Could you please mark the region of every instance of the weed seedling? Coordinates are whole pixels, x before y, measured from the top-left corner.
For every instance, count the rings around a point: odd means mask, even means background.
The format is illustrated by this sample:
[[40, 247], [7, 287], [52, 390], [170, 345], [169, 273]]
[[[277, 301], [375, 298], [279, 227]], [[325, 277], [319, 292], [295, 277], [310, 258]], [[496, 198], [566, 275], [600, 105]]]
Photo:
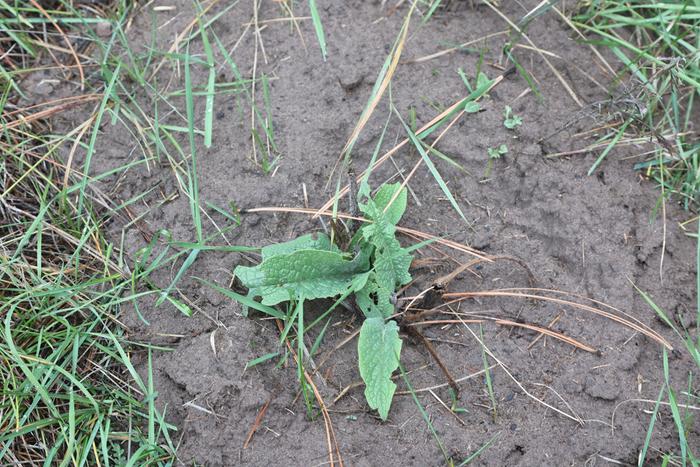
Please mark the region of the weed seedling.
[[[309, 300], [322, 298], [341, 297], [339, 301], [353, 295], [357, 306], [365, 318], [360, 331], [358, 345], [359, 370], [366, 387], [365, 396], [370, 407], [377, 410], [382, 419], [386, 420], [396, 387], [390, 378], [398, 366], [402, 343], [396, 321], [390, 319], [395, 310], [395, 298], [397, 288], [410, 282], [409, 267], [413, 258], [408, 250], [401, 246], [395, 236], [396, 227], [407, 206], [407, 191], [398, 184], [383, 185], [372, 199], [366, 181], [360, 187], [358, 195], [358, 207], [370, 222], [356, 232], [344, 252], [325, 234], [305, 235], [291, 241], [262, 248], [262, 262], [255, 267], [237, 266], [233, 274], [249, 289], [247, 304], [256, 303], [255, 309], [269, 309], [284, 302], [288, 302], [283, 338], [296, 326], [296, 340], [300, 355], [306, 355], [304, 343], [304, 303]], [[261, 304], [252, 301], [254, 297], [262, 297]], [[304, 364], [299, 358], [299, 367]]]
[[506, 106], [504, 110], [504, 121], [503, 123], [505, 127], [510, 130], [513, 130], [522, 125], [522, 118], [514, 114], [510, 106]]
[[508, 147], [504, 144], [499, 145], [501, 146], [495, 147], [491, 147], [487, 149], [488, 154], [488, 158], [487, 167], [483, 178], [488, 179], [491, 173], [492, 168], [494, 160], [499, 159], [508, 152]]

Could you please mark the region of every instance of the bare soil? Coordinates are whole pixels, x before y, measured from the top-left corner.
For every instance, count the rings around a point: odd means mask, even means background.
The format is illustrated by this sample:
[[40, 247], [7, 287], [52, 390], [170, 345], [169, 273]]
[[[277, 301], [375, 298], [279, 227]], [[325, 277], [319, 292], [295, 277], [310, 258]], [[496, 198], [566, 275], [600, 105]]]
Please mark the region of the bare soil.
[[[516, 48], [515, 55], [538, 82], [539, 98], [517, 72], [506, 77], [482, 103], [484, 111], [464, 116], [436, 146], [466, 168], [468, 175], [436, 158], [437, 165], [470, 222], [468, 226], [450, 206], [427, 169], [421, 168], [410, 184], [413, 191], [402, 225], [449, 237], [494, 255], [505, 254], [521, 257], [533, 271], [540, 287], [569, 291], [614, 305], [653, 327], [681, 349], [681, 344], [642, 301], [632, 283], [651, 294], [657, 303], [688, 326], [694, 326], [695, 244], [677, 224], [688, 215], [669, 202], [666, 221], [654, 214], [659, 190], [632, 170], [631, 152], [613, 151], [594, 176], [585, 176], [598, 152], [551, 158], [547, 155], [584, 147], [588, 140], [573, 135], [601, 123], [581, 116], [580, 108], [537, 53]], [[546, 326], [561, 314], [553, 328], [597, 348], [600, 354], [589, 354], [547, 337], [530, 346], [538, 333], [488, 324], [483, 329], [485, 343], [529, 393], [564, 411], [576, 413], [584, 423], [573, 422], [534, 401], [498, 367], [492, 373], [497, 405], [494, 417], [483, 376], [462, 381], [459, 405], [468, 411], [454, 416], [437, 399], [450, 403], [447, 387], [417, 393], [449, 455], [463, 459], [496, 435], [496, 441], [474, 462], [479, 465], [606, 465], [611, 458], [625, 465], [636, 465], [653, 406], [639, 399], [656, 400], [662, 384], [661, 346], [627, 328], [583, 311], [540, 303], [488, 299], [463, 303], [460, 309]], [[334, 193], [325, 183], [369, 96], [376, 77], [400, 29], [407, 5], [393, 12], [376, 1], [318, 1], [328, 44], [328, 60], [322, 61], [310, 19], [299, 22], [308, 51], [288, 21], [263, 23], [285, 15], [276, 2], [262, 2], [259, 14], [264, 51], [257, 51], [257, 73], [269, 74], [275, 132], [282, 156], [274, 175], [267, 175], [252, 161], [249, 116], [245, 100], [223, 95], [216, 100], [213, 147], [198, 147], [201, 200], [218, 205], [304, 207], [304, 184], [310, 206], [319, 207]], [[256, 316], [242, 317], [240, 306], [188, 276], [179, 283], [179, 291], [196, 305], [195, 317], [187, 318], [171, 306], [140, 303], [149, 325], [143, 324], [131, 310], [123, 317], [134, 339], [172, 347], [153, 356], [159, 405], [177, 428], [178, 457], [186, 465], [321, 465], [328, 460], [323, 422], [306, 418], [293, 364], [278, 369], [270, 362], [243, 371], [247, 361], [280, 349], [276, 324]], [[420, 125], [468, 93], [456, 69], [473, 78], [482, 48], [485, 52], [482, 70], [492, 77], [500, 75], [501, 49], [508, 36], [500, 35], [475, 43], [471, 48], [417, 63], [411, 60], [507, 29], [504, 20], [480, 2], [453, 1], [422, 27], [416, 19], [391, 88], [393, 103], [404, 117], [414, 107]], [[445, 462], [411, 395], [397, 395], [385, 424], [369, 411], [359, 386], [331, 405], [343, 387], [359, 381], [354, 341], [331, 354], [317, 382], [330, 411], [345, 465], [441, 465]], [[538, 47], [555, 55], [548, 58], [584, 104], [609, 97], [590, 78], [609, 83], [588, 47], [576, 41], [564, 22], [552, 11], [535, 20], [527, 32]], [[244, 214], [242, 225], [226, 236], [232, 244], [261, 246], [322, 228], [303, 214]], [[483, 369], [481, 348], [463, 325], [422, 328], [457, 379]], [[244, 34], [233, 56], [245, 76], [251, 76], [255, 50], [254, 28], [245, 26], [253, 17], [252, 2], [241, 2], [215, 22], [214, 30], [229, 48]], [[140, 206], [150, 229], [167, 228], [176, 240], [194, 241], [188, 201], [182, 196], [158, 206], [160, 195], [152, 195]], [[135, 169], [106, 185], [122, 201], [157, 186], [155, 193], [174, 193], [177, 188], [168, 164]], [[528, 286], [526, 275], [521, 269], [506, 262], [483, 266], [451, 285], [454, 292]], [[106, 124], [92, 167], [97, 174], [140, 157], [128, 132]], [[407, 338], [401, 359], [416, 390], [446, 382], [425, 348]], [[203, 252], [188, 273], [228, 287], [234, 265], [248, 261], [240, 255]], [[166, 50], [195, 14], [190, 1], [171, 1], [177, 10], [156, 12], [159, 48]], [[389, 111], [386, 96], [355, 147], [353, 158], [357, 171], [365, 169]], [[358, 317], [342, 309], [334, 314], [316, 363], [359, 327]], [[662, 408], [651, 443], [649, 465], [657, 464], [659, 452], [677, 449], [677, 437], [669, 411]], [[374, 187], [403, 170], [405, 174], [421, 156], [407, 146], [373, 176]], [[133, 43], [146, 47], [150, 36], [151, 12], [137, 15], [128, 33]], [[670, 354], [673, 380], [682, 388], [691, 362], [682, 351]], [[448, 261], [415, 272], [419, 289], [456, 266]], [[504, 2], [500, 11], [516, 21], [539, 2]], [[503, 106], [510, 105], [525, 123], [514, 133], [503, 128]], [[508, 154], [496, 161], [486, 182], [487, 147], [508, 145]], [[406, 135], [395, 117], [387, 133], [384, 151]], [[145, 241], [134, 225], [126, 231], [127, 249], [133, 254]], [[247, 450], [242, 445], [260, 410], [270, 400], [269, 407]], [[178, 267], [156, 273], [154, 280], [164, 286], [171, 281]], [[183, 88], [181, 77], [164, 68], [159, 83], [174, 75], [172, 89]], [[196, 83], [206, 82], [206, 69], [194, 68]], [[145, 372], [145, 354], [135, 353], [135, 362]], [[222, 60], [221, 79], [234, 79]], [[308, 15], [305, 2], [297, 4], [296, 15]], [[226, 226], [226, 219], [209, 210], [217, 224]], [[697, 421], [689, 439], [700, 440]], [[122, 226], [117, 221], [111, 226], [118, 235]], [[205, 218], [207, 233], [216, 230]], [[198, 40], [192, 52], [203, 53]]]

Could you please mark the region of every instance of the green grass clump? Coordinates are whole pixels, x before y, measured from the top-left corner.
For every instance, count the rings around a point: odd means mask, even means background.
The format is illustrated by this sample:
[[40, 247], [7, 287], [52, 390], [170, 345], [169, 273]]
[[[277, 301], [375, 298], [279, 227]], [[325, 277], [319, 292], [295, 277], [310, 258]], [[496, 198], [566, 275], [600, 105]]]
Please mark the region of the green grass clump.
[[[692, 0], [673, 0], [654, 2], [643, 0], [624, 1], [620, 0], [585, 1], [573, 20], [574, 25], [588, 34], [592, 44], [607, 47], [623, 65], [616, 78], [619, 95], [611, 100], [610, 114], [616, 115], [621, 124], [609, 137], [610, 148], [619, 142], [624, 132], [647, 136], [656, 143], [653, 155], [635, 166], [659, 183], [666, 193], [675, 193], [686, 208], [693, 206], [700, 200], [700, 142], [697, 131], [698, 114], [695, 104], [700, 92], [700, 4]], [[596, 165], [609, 153], [609, 149], [603, 152]]]
[[[663, 355], [663, 382], [650, 422], [646, 438], [638, 462], [639, 467], [644, 465], [658, 413], [664, 394], [667, 394], [668, 401], [662, 404], [670, 408], [672, 420], [678, 433], [679, 453], [665, 453], [664, 458], [664, 465], [672, 461], [677, 464], [696, 466], [700, 465], [700, 459], [697, 447], [688, 440], [688, 435], [693, 428], [695, 415], [690, 409], [700, 406], [700, 394], [694, 390], [696, 374], [700, 372], [700, 275], [696, 283], [696, 297], [698, 301], [696, 311], [696, 324], [695, 329], [684, 327], [683, 323], [679, 323], [655, 303], [650, 295], [641, 290], [637, 289], [644, 300], [655, 312], [660, 319], [674, 332], [683, 343], [693, 365], [688, 371], [687, 384], [680, 391], [674, 387], [670, 378], [668, 355], [665, 349]], [[697, 240], [696, 267], [700, 271], [700, 239]], [[697, 226], [700, 230], [700, 221]]]
[[[123, 465], [128, 461], [133, 465], [166, 464], [173, 458], [174, 450], [163, 415], [157, 411], [150, 367], [146, 382], [134, 369], [130, 356], [136, 348], [128, 342], [120, 317], [120, 307], [131, 283], [114, 249], [101, 232], [106, 219], [98, 215], [92, 196], [85, 196], [82, 213], [77, 210], [76, 193], [80, 184], [72, 184], [73, 190], [63, 188], [65, 173], [62, 165], [45, 152], [36, 152], [47, 140], [20, 130], [0, 142], [3, 154], [0, 163], [0, 276], [0, 346], [0, 465]], [[141, 347], [142, 352], [150, 359], [150, 350]]]

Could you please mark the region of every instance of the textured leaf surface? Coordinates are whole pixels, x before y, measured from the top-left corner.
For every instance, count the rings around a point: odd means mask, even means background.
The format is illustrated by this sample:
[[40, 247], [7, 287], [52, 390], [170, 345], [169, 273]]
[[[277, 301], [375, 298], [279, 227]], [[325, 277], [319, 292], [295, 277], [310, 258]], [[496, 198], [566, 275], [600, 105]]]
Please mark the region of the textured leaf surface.
[[400, 247], [399, 242], [395, 240], [389, 247], [376, 251], [374, 264], [376, 276], [379, 283], [394, 290], [396, 286], [403, 285], [411, 281], [411, 276], [408, 271], [413, 257], [408, 253], [406, 249]]
[[[400, 219], [405, 209], [407, 196], [405, 188], [400, 190], [400, 184], [384, 185], [377, 193], [374, 199], [369, 199], [366, 204], [360, 205], [361, 209], [373, 223], [365, 226], [361, 229], [362, 238], [367, 246], [372, 252], [373, 273], [362, 290], [358, 291], [356, 295], [358, 305], [367, 318], [381, 316], [386, 318], [392, 315], [394, 311], [394, 306], [391, 299], [396, 287], [410, 282], [411, 277], [408, 271], [412, 260], [410, 253], [402, 247], [395, 237], [396, 224]], [[393, 203], [388, 205], [397, 192], [399, 193]], [[390, 205], [386, 212], [383, 210]]]
[[234, 273], [249, 290], [249, 296], [261, 296], [263, 305], [273, 305], [303, 296], [306, 299], [311, 299], [332, 297], [343, 293], [353, 284], [353, 280], [356, 274], [364, 272], [365, 261], [360, 258], [353, 261], [345, 260], [342, 254], [331, 251], [313, 250], [296, 250], [290, 254], [277, 255], [264, 260], [260, 265], [253, 267], [237, 266]]
[[396, 198], [392, 203], [389, 209], [384, 213], [388, 222], [394, 225], [398, 223], [406, 209], [407, 203], [407, 192], [406, 188], [401, 189], [399, 182], [394, 184], [385, 184], [379, 189], [374, 198], [374, 202], [377, 209], [383, 212], [398, 190], [402, 189]]
[[398, 327], [395, 321], [384, 322], [383, 318], [374, 317], [365, 319], [361, 329], [358, 344], [359, 367], [361, 376], [366, 385], [365, 396], [370, 408], [378, 410], [381, 419], [386, 420], [392, 401], [396, 386], [391, 380], [391, 375], [398, 367], [402, 342], [398, 334]]
[[387, 318], [394, 313], [394, 305], [391, 300], [394, 289], [389, 289], [383, 286], [378, 283], [374, 272], [371, 272], [366, 284], [362, 289], [356, 292], [356, 302], [367, 318], [374, 317], [380, 317]]
[[289, 254], [299, 250], [310, 249], [339, 252], [338, 248], [332, 244], [328, 236], [322, 233], [316, 234], [309, 234], [301, 236], [293, 240], [287, 242], [270, 245], [262, 248], [261, 252], [263, 261], [278, 255]]

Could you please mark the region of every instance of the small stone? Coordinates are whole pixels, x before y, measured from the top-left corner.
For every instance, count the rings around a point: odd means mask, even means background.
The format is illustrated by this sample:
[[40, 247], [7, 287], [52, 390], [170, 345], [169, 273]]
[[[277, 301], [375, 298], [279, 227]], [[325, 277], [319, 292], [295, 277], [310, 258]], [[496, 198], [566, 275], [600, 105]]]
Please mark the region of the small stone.
[[32, 93], [36, 95], [47, 96], [51, 94], [54, 90], [55, 84], [59, 84], [57, 80], [46, 80], [46, 79], [38, 82], [33, 88]]
[[490, 245], [492, 236], [490, 232], [480, 231], [475, 236], [472, 242], [471, 247], [472, 247], [478, 250], [486, 250]]
[[98, 36], [104, 38], [109, 37], [112, 33], [112, 25], [110, 22], [106, 21], [102, 21], [98, 23], [97, 23], [95, 31]]
[[604, 372], [594, 375], [589, 373], [586, 377], [584, 385], [584, 392], [591, 397], [608, 401], [613, 401], [617, 399], [620, 393], [619, 382], [619, 377], [611, 372]]

